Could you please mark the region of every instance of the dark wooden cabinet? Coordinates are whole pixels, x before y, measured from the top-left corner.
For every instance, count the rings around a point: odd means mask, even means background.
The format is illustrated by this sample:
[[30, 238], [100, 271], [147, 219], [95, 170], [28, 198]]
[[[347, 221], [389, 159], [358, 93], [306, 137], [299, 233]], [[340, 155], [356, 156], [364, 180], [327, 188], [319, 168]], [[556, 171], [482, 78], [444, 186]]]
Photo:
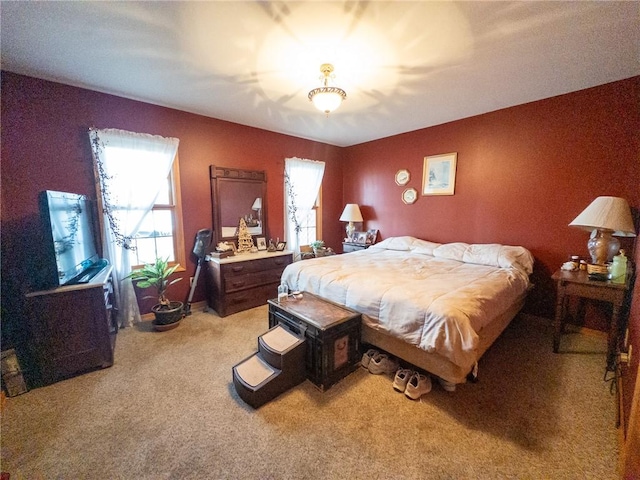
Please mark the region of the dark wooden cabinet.
[[67, 286], [27, 294], [28, 315], [31, 355], [38, 372], [33, 372], [32, 381], [37, 385], [46, 385], [93, 369], [109, 367], [113, 364], [113, 353], [117, 328], [114, 316], [114, 304], [112, 267], [108, 266], [86, 284]]
[[220, 259], [218, 258], [207, 257], [207, 285], [208, 305], [222, 317], [245, 310], [266, 304], [268, 299], [276, 296], [282, 273], [285, 267], [292, 262], [292, 252], [285, 251], [283, 252], [263, 252], [242, 254]]
[[269, 299], [269, 327], [272, 328], [279, 324], [283, 324], [290, 330], [307, 340], [306, 359], [306, 368], [307, 378], [323, 391], [327, 389], [350, 373], [357, 369], [360, 362], [359, 346], [361, 329], [361, 314], [317, 296], [304, 292], [301, 298], [288, 297], [280, 302], [274, 299]]

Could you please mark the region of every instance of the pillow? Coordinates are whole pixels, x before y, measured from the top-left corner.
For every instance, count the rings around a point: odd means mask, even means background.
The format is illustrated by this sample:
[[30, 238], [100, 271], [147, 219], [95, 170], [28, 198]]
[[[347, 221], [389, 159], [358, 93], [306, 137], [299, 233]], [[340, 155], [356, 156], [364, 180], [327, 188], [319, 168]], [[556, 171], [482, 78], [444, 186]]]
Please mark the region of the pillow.
[[498, 244], [473, 244], [466, 247], [468, 247], [464, 253], [463, 258], [463, 262], [470, 263], [491, 266], [499, 267], [499, 255], [502, 246]]
[[459, 242], [456, 243], [450, 243], [441, 245], [434, 249], [433, 256], [440, 258], [442, 258], [464, 262], [464, 255], [469, 245], [465, 243]]
[[529, 275], [533, 274], [533, 268], [534, 260], [533, 256], [526, 248], [519, 246], [502, 246], [500, 252], [498, 259], [500, 268], [515, 268]]
[[416, 239], [412, 245], [411, 249], [413, 253], [421, 254], [433, 256], [433, 250], [443, 244], [441, 244], [419, 239]]
[[529, 251], [523, 247], [519, 246], [508, 246], [497, 244], [468, 244], [459, 242], [441, 245], [433, 250], [433, 256], [468, 263], [505, 268], [514, 268], [529, 275], [533, 272], [533, 257]]
[[410, 236], [403, 236], [401, 237], [391, 237], [369, 247], [369, 249], [382, 249], [402, 251], [406, 251], [410, 250], [412, 245], [416, 239]]

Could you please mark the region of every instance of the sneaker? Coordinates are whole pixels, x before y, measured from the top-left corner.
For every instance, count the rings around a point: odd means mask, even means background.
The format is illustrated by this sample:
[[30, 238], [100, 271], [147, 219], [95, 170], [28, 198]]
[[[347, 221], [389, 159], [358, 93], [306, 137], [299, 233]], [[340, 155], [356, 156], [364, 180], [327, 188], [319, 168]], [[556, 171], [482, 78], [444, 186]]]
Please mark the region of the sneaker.
[[431, 391], [432, 385], [430, 377], [419, 373], [415, 371], [407, 384], [404, 392], [407, 397], [413, 400], [419, 400], [422, 395], [427, 393]]
[[438, 376], [438, 381], [441, 386], [444, 390], [448, 392], [452, 392], [456, 391], [456, 384], [443, 379], [439, 377]]
[[413, 371], [409, 369], [399, 369], [396, 373], [393, 384], [393, 389], [399, 392], [404, 392], [407, 384], [409, 380], [413, 375]]
[[374, 356], [370, 361], [368, 367], [369, 372], [373, 374], [392, 374], [397, 370], [399, 366], [399, 362], [395, 359], [386, 354], [381, 353]]
[[380, 353], [376, 350], [374, 349], [370, 349], [362, 355], [361, 366], [365, 368], [368, 368], [371, 358]]

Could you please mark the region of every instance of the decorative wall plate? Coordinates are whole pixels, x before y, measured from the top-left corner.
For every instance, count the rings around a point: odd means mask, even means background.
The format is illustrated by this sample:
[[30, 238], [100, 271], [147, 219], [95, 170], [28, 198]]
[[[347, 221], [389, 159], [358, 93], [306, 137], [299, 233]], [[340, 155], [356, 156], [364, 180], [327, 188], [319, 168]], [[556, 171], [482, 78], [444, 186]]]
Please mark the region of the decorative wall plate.
[[403, 191], [402, 195], [402, 199], [405, 204], [412, 204], [416, 201], [418, 194], [417, 190], [414, 188], [408, 188]]
[[409, 171], [405, 169], [400, 169], [395, 175], [395, 181], [397, 185], [402, 186], [406, 185], [409, 181], [410, 179], [410, 175]]

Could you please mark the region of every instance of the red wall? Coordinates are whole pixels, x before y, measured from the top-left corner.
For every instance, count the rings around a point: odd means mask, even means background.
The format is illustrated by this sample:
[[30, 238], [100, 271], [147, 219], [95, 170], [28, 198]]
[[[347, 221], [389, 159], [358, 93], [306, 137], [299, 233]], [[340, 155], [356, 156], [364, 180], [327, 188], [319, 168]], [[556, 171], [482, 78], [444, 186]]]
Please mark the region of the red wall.
[[[3, 310], [19, 315], [25, 310], [20, 300], [28, 286], [24, 284], [28, 269], [38, 267], [30, 264], [30, 233], [39, 223], [37, 196], [40, 191], [49, 189], [81, 193], [95, 198], [91, 157], [87, 127], [115, 128], [179, 138], [180, 177], [184, 218], [185, 246], [188, 262], [184, 277], [192, 276], [195, 271], [195, 260], [191, 254], [195, 234], [199, 229], [212, 227], [212, 214], [208, 171], [210, 164], [267, 171], [267, 215], [269, 234], [272, 238], [284, 236], [283, 187], [284, 158], [294, 156], [326, 161], [323, 232], [329, 245], [339, 243], [342, 233], [338, 220], [342, 207], [342, 149], [333, 146], [122, 98], [2, 71], [2, 286]], [[189, 281], [182, 281], [172, 287], [171, 298], [187, 299]], [[200, 281], [193, 302], [205, 300], [204, 281]]]
[[[553, 315], [553, 286], [549, 277], [572, 253], [587, 257], [586, 245], [589, 233], [566, 226], [595, 198], [603, 194], [625, 197], [634, 208], [640, 207], [640, 165], [638, 161], [640, 113], [640, 77], [631, 79], [457, 121], [347, 148], [344, 172], [345, 201], [361, 204], [367, 228], [378, 228], [382, 237], [411, 235], [439, 242], [499, 243], [526, 246], [537, 259], [534, 280], [537, 286], [528, 308], [549, 318]], [[410, 186], [421, 192], [424, 156], [457, 151], [457, 172], [454, 196], [421, 196], [413, 205], [405, 205], [401, 199], [402, 190]], [[393, 175], [400, 168], [409, 169], [412, 178], [406, 187], [396, 186]], [[627, 249], [633, 249], [633, 240], [623, 242]]]

